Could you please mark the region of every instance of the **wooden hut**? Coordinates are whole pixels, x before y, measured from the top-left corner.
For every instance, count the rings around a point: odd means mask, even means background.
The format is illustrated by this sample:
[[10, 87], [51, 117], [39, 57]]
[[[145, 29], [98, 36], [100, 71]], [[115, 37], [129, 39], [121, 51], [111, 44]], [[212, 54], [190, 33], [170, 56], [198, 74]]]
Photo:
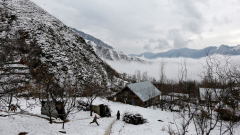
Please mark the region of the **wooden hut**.
[[101, 104], [97, 105], [92, 105], [92, 108], [93, 112], [94, 112], [101, 116], [102, 117], [111, 117], [111, 110], [110, 109], [107, 105]]
[[151, 82], [147, 81], [143, 82], [142, 82], [130, 84], [128, 85], [119, 92], [114, 96], [113, 100], [116, 101], [128, 104], [144, 107], [150, 106], [159, 102], [161, 93]]

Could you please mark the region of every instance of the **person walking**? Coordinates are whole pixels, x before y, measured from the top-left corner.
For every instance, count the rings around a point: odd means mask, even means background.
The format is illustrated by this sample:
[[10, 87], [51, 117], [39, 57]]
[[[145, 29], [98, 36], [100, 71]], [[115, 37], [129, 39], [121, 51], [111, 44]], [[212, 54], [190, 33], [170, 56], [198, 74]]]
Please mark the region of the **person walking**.
[[95, 122], [99, 127], [98, 121], [97, 123], [97, 119], [99, 119], [96, 115], [95, 116], [92, 122], [90, 122], [90, 124]]
[[118, 109], [117, 116], [117, 120], [121, 119], [120, 118], [120, 113]]

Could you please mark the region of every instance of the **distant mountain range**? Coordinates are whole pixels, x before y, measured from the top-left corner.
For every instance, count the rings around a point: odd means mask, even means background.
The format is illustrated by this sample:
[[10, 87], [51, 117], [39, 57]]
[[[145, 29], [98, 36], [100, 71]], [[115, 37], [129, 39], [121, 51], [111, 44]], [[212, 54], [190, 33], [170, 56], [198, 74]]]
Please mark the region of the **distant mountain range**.
[[157, 53], [147, 52], [138, 55], [136, 54], [131, 54], [128, 56], [137, 57], [143, 57], [149, 59], [154, 59], [162, 57], [173, 58], [183, 57], [190, 58], [198, 59], [199, 58], [206, 57], [208, 53], [208, 55], [218, 54], [223, 55], [240, 55], [240, 45], [235, 46], [231, 47], [226, 45], [222, 45], [218, 47], [213, 46], [207, 47], [203, 49], [198, 50], [196, 49], [183, 48], [177, 49], [172, 49], [166, 52]]
[[133, 61], [143, 63], [148, 63], [148, 62], [141, 59], [137, 57], [132, 57], [125, 54], [120, 51], [115, 50], [113, 47], [106, 44], [102, 41], [90, 35], [78, 30], [74, 28], [70, 28], [73, 30], [78, 33], [78, 34], [84, 38], [87, 43], [88, 44], [92, 46], [95, 52], [98, 56], [99, 57], [105, 59], [114, 61], [118, 61], [121, 60], [130, 62]]

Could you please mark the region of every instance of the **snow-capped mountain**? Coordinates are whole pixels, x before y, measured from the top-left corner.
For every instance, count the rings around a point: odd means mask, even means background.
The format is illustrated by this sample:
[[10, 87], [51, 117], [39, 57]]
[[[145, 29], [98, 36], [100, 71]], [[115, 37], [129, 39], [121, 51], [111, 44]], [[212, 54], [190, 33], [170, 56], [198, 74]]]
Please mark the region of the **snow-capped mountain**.
[[91, 46], [85, 42], [85, 40], [78, 34], [65, 25], [60, 21], [29, 0], [6, 0], [4, 1], [0, 0], [0, 10], [1, 15], [0, 22], [1, 26], [0, 33], [0, 53], [1, 51], [0, 60], [0, 84], [12, 83], [16, 84], [24, 82], [28, 82], [34, 79], [42, 79], [37, 76], [44, 74], [49, 75], [53, 78], [55, 83], [61, 86], [63, 84], [64, 78], [69, 78], [71, 83], [77, 83], [80, 87], [87, 85], [93, 78], [106, 83], [109, 78], [109, 71], [116, 73], [112, 76], [117, 74], [115, 70], [101, 60], [96, 54]]
[[208, 55], [218, 54], [223, 55], [240, 55], [240, 45], [234, 46], [232, 46], [222, 45], [218, 47], [210, 46], [212, 47], [207, 47], [203, 49], [198, 50], [196, 49], [183, 48], [177, 49], [172, 49], [166, 52], [156, 53], [154, 53], [148, 52], [137, 55], [135, 54], [131, 54], [128, 56], [143, 57], [150, 59], [154, 59], [162, 57], [172, 58], [175, 57], [180, 57], [193, 58], [197, 59], [202, 57], [206, 57]]
[[91, 45], [94, 49], [95, 53], [101, 58], [109, 60], [117, 61], [121, 60], [130, 62], [132, 61], [144, 63], [149, 63], [146, 61], [136, 57], [132, 57], [125, 54], [120, 51], [115, 50], [113, 47], [106, 44], [100, 40], [92, 36], [85, 33], [74, 28], [71, 29], [75, 31], [80, 35], [86, 40], [87, 44]]
[[107, 48], [113, 49], [112, 46], [108, 45], [100, 40], [101, 39], [98, 39], [90, 35], [78, 30], [74, 28], [70, 28], [73, 30], [83, 37], [85, 40], [93, 41], [95, 44], [106, 47]]
[[132, 57], [124, 54], [120, 51], [118, 51], [114, 49], [110, 49], [110, 48], [95, 44], [93, 41], [90, 41], [86, 40], [87, 44], [91, 45], [94, 49], [96, 54], [101, 58], [109, 60], [117, 61], [121, 60], [130, 62], [132, 61], [144, 63], [148, 63], [147, 62], [141, 59], [136, 57]]

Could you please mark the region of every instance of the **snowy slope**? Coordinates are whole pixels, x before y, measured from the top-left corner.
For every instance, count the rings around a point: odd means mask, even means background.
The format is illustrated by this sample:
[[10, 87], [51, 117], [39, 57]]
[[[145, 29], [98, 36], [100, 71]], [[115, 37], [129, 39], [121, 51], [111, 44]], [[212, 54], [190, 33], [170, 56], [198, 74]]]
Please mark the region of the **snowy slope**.
[[96, 38], [90, 35], [78, 30], [74, 28], [70, 28], [73, 30], [83, 37], [84, 39], [90, 41], [94, 42], [94, 43], [99, 45], [102, 46], [103, 46], [107, 48], [114, 49], [112, 48], [114, 47], [110, 46], [99, 39]]
[[[48, 118], [47, 116], [43, 115], [41, 115], [41, 111], [40, 104], [36, 105], [35, 106], [31, 108], [25, 109], [29, 103], [33, 103], [36, 101], [32, 100], [25, 101], [22, 97], [19, 102], [21, 102], [21, 108], [29, 112], [23, 114], [19, 113], [18, 109], [17, 114], [13, 113], [9, 113], [14, 115], [7, 117], [0, 117], [0, 134], [3, 135], [16, 135], [20, 132], [28, 132], [28, 134], [26, 135], [60, 135], [59, 131], [64, 131], [62, 128], [62, 121], [58, 119], [57, 121], [55, 118], [53, 124], [49, 124], [49, 121], [43, 118]], [[100, 126], [97, 126], [95, 123], [90, 125], [89, 122], [91, 122], [93, 118], [89, 114], [91, 113], [87, 112], [77, 112], [77, 109], [69, 118], [70, 122], [66, 123], [65, 126], [65, 131], [66, 131], [68, 135], [97, 135], [101, 134], [103, 135], [111, 122], [112, 122], [114, 118], [102, 118], [98, 120]], [[1, 114], [6, 115], [10, 115], [8, 114], [0, 111], [0, 116]]]
[[[2, 42], [1, 47], [5, 44], [5, 45], [10, 44], [14, 46], [13, 41], [19, 42], [21, 41], [23, 43], [21, 47], [25, 49], [17, 48], [14, 52], [16, 54], [14, 59], [18, 61], [18, 65], [21, 58], [26, 58], [29, 67], [28, 72], [31, 73], [35, 70], [37, 66], [43, 64], [49, 66], [48, 73], [54, 75], [56, 80], [61, 83], [63, 77], [70, 76], [72, 82], [77, 82], [84, 85], [92, 78], [96, 78], [102, 81], [106, 81], [108, 78], [104, 63], [95, 53], [93, 49], [90, 45], [86, 44], [85, 40], [78, 34], [65, 25], [60, 21], [29, 0], [9, 0], [1, 2], [2, 5], [1, 11], [5, 11], [1, 19], [1, 23], [0, 38]], [[9, 61], [13, 62], [15, 60], [9, 59], [4, 59], [0, 65], [8, 63]], [[33, 60], [35, 61], [35, 66], [31, 65]], [[6, 55], [10, 55], [7, 52]]]
[[95, 53], [101, 58], [103, 59], [115, 61], [120, 61], [131, 62], [150, 63], [137, 57], [132, 57], [125, 54], [120, 51], [115, 50], [114, 48], [106, 44], [100, 40], [90, 35], [86, 34], [83, 32], [79, 31], [74, 28], [71, 28], [79, 34], [86, 40], [87, 44], [91, 45], [94, 49]]
[[102, 46], [98, 45], [91, 41], [86, 42], [94, 48], [95, 52], [99, 57], [103, 59], [115, 61], [119, 61], [122, 60], [120, 61], [133, 62], [148, 63], [150, 63], [146, 61], [136, 57], [133, 57], [126, 55], [123, 53], [114, 49], [109, 48]]
[[[69, 118], [69, 122], [65, 123], [65, 130], [68, 135], [169, 135], [168, 131], [170, 126], [176, 133], [177, 129], [176, 124], [180, 124], [181, 119], [177, 113], [166, 111], [162, 111], [159, 109], [144, 108], [125, 104], [109, 101], [99, 98], [94, 101], [94, 104], [99, 104], [103, 103], [107, 105], [111, 108], [112, 112], [112, 117], [103, 117], [97, 120], [100, 125], [99, 127], [94, 123], [90, 125], [89, 123], [94, 119], [88, 115], [91, 113], [89, 111], [85, 112], [84, 111], [76, 112], [72, 113]], [[15, 135], [21, 132], [28, 132], [28, 135], [60, 135], [59, 131], [62, 131], [62, 123], [56, 124], [58, 123], [49, 124], [49, 121], [42, 118], [37, 117], [24, 114], [17, 114], [10, 117], [0, 117], [0, 135]], [[143, 114], [141, 115], [148, 120], [148, 123], [137, 125], [128, 124], [120, 120], [116, 121], [116, 114], [119, 109], [122, 119], [122, 114], [127, 111], [130, 112]], [[36, 108], [28, 109], [29, 113], [37, 115], [43, 117], [45, 116], [40, 114], [40, 106], [34, 107]], [[194, 135], [196, 134], [193, 123], [191, 123], [188, 129], [187, 135]], [[21, 104], [21, 108], [26, 107], [26, 102], [24, 99], [20, 99]], [[211, 134], [212, 135], [220, 134], [217, 127]], [[239, 126], [235, 130], [234, 135], [239, 135], [240, 131]], [[9, 115], [3, 112], [0, 112], [0, 114]], [[28, 100], [28, 102], [33, 103], [33, 100]], [[59, 120], [55, 120], [53, 121], [62, 122]]]

